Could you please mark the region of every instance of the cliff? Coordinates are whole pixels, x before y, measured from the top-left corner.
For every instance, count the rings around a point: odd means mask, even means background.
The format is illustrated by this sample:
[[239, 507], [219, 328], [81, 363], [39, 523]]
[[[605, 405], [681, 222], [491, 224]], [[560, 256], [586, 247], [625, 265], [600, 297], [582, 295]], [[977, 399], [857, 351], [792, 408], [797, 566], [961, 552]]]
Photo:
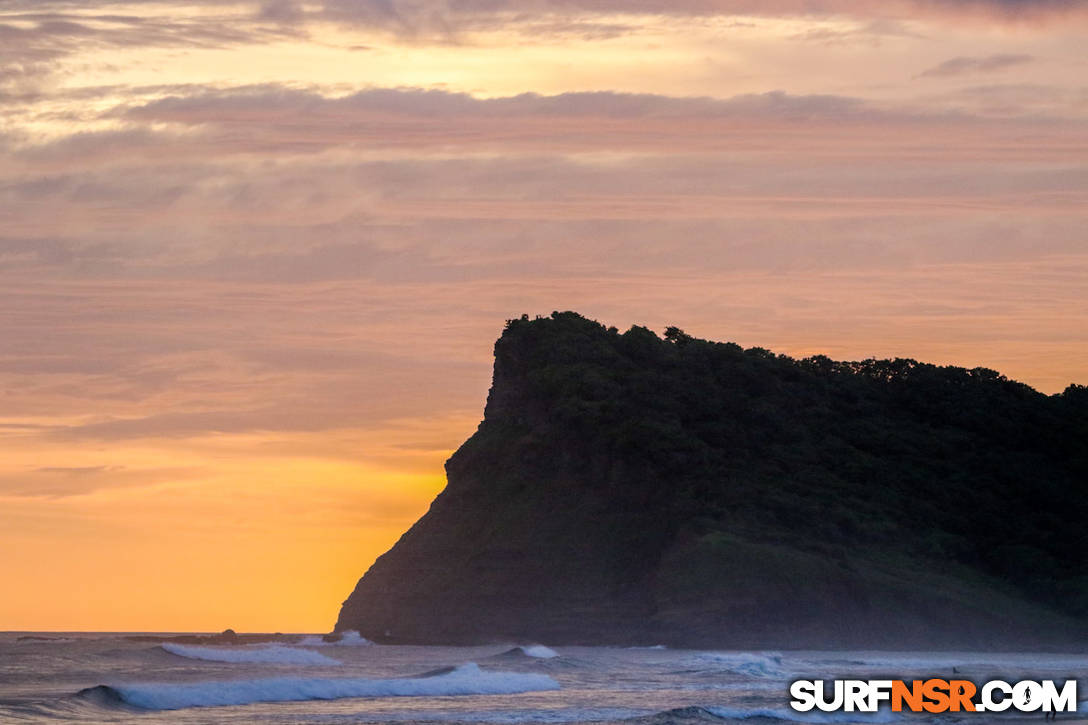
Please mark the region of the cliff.
[[341, 609], [336, 631], [354, 629], [377, 642], [462, 643], [537, 641], [553, 644], [660, 644], [700, 647], [844, 648], [1069, 647], [1088, 632], [1088, 389], [1072, 385], [1062, 395], [1046, 396], [990, 370], [939, 367], [905, 359], [838, 362], [820, 356], [799, 361], [761, 349], [697, 340], [672, 327], [663, 339], [641, 326], [622, 333], [567, 311], [544, 318], [511, 320], [496, 345], [493, 383], [480, 427], [446, 463], [448, 485], [421, 519], [367, 571]]

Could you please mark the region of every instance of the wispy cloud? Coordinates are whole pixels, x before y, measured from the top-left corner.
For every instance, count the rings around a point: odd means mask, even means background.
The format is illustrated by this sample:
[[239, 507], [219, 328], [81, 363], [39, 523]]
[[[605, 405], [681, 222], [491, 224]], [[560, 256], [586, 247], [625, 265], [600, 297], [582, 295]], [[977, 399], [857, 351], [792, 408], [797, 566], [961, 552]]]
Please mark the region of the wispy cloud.
[[0, 497], [34, 498], [55, 499], [87, 495], [101, 490], [149, 486], [163, 483], [189, 480], [205, 472], [195, 468], [175, 467], [148, 468], [144, 467], [132, 468], [122, 465], [111, 464], [91, 466], [50, 466], [18, 471], [0, 470]]
[[263, 4], [262, 15], [299, 21], [308, 15], [386, 27], [410, 34], [449, 33], [457, 29], [494, 21], [497, 16], [522, 22], [544, 17], [582, 14], [691, 16], [735, 15], [811, 17], [848, 16], [863, 18], [896, 18], [924, 16], [998, 22], [1035, 21], [1066, 17], [1084, 11], [1083, 4], [1076, 0], [679, 0], [544, 0], [528, 5], [514, 0], [329, 0], [314, 4], [293, 0], [272, 0]]
[[1035, 61], [1034, 56], [1023, 54], [997, 54], [983, 57], [960, 57], [952, 58], [922, 72], [918, 77], [947, 77], [981, 73], [990, 73], [1028, 64]]
[[61, 60], [78, 52], [85, 53], [89, 50], [131, 49], [152, 47], [213, 49], [256, 43], [296, 35], [298, 31], [282, 24], [259, 23], [247, 18], [241, 18], [227, 6], [214, 15], [208, 13], [189, 15], [182, 11], [154, 15], [118, 14], [107, 4], [92, 3], [82, 7], [65, 3], [43, 3], [15, 0], [0, 6], [0, 41], [5, 51], [0, 58], [0, 93], [26, 93], [36, 91], [45, 78], [62, 70]]
[[907, 39], [924, 40], [926, 36], [898, 20], [882, 18], [868, 21], [858, 26], [845, 29], [838, 27], [817, 26], [791, 36], [795, 40], [817, 43], [829, 46], [844, 46], [860, 44], [878, 47], [887, 39]]

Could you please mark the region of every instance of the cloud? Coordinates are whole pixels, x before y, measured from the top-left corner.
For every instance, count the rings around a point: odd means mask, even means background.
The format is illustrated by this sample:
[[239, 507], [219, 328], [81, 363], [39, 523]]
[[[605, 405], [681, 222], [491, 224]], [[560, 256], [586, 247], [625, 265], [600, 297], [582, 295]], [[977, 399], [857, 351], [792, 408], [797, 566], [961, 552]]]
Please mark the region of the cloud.
[[67, 57], [86, 50], [125, 49], [153, 47], [210, 49], [262, 42], [297, 35], [297, 30], [284, 23], [263, 23], [239, 17], [236, 11], [228, 6], [209, 5], [219, 13], [187, 14], [184, 8], [167, 11], [137, 4], [132, 8], [145, 14], [116, 14], [94, 2], [82, 6], [16, 0], [0, 6], [0, 44], [5, 49], [0, 61], [0, 92], [7, 95], [32, 93], [50, 76], [64, 71], [62, 61]]
[[966, 74], [989, 73], [1005, 70], [1012, 67], [1021, 66], [1035, 61], [1034, 56], [1023, 54], [996, 54], [983, 57], [956, 57], [945, 61], [921, 73], [918, 77], [945, 77], [958, 76]]
[[108, 466], [94, 466], [90, 467], [41, 467], [33, 470], [36, 473], [55, 474], [79, 476], [98, 474], [114, 469], [114, 467]]
[[1008, 23], [1045, 22], [1072, 17], [1085, 18], [1083, 3], [1078, 0], [537, 0], [531, 3], [520, 0], [325, 0], [319, 3], [305, 3], [301, 0], [273, 0], [262, 5], [261, 16], [284, 17], [294, 22], [310, 17], [382, 28], [413, 38], [454, 39], [459, 31], [504, 26], [508, 29], [519, 26], [547, 27], [549, 19], [566, 19], [555, 27], [563, 29], [578, 16], [721, 16], [742, 15], [772, 17], [790, 16], [821, 17], [845, 16], [863, 19], [942, 19], [962, 21]]
[[[543, 154], [614, 151], [679, 154], [744, 149], [787, 128], [806, 128], [817, 137], [848, 124], [874, 127], [949, 121], [939, 110], [883, 107], [852, 97], [821, 94], [799, 95], [776, 91], [722, 99], [605, 92], [534, 94], [482, 99], [467, 94], [409, 88], [371, 89], [339, 97], [279, 86], [256, 86], [216, 90], [177, 88], [158, 101], [122, 104], [101, 118], [125, 124], [118, 130], [78, 132], [40, 143], [9, 136], [10, 153], [0, 160], [0, 198], [18, 204], [62, 194], [76, 201], [123, 193], [153, 209], [177, 204], [189, 189], [198, 188], [211, 169], [202, 165], [247, 156], [273, 156], [282, 160], [321, 156], [336, 150], [355, 154], [381, 152], [395, 158], [406, 153], [513, 152]], [[147, 184], [139, 178], [140, 169], [171, 166], [176, 184]], [[132, 174], [106, 172], [127, 162], [137, 165]], [[99, 169], [93, 176], [73, 173], [83, 164]], [[779, 136], [779, 144], [802, 141], [795, 134]], [[15, 185], [11, 178], [21, 172], [27, 177]], [[24, 254], [41, 255], [41, 250], [23, 249]], [[19, 227], [8, 225], [9, 236]]]
[[[739, 95], [729, 98], [677, 97], [604, 91], [486, 98], [437, 90], [375, 88], [337, 97], [277, 85], [203, 91], [181, 91], [151, 102], [121, 105], [105, 117], [126, 122], [125, 130], [77, 134], [43, 144], [24, 145], [9, 154], [9, 167], [24, 165], [33, 178], [18, 187], [5, 190], [0, 161], [0, 198], [9, 193], [13, 203], [63, 187], [75, 193], [70, 171], [79, 160], [116, 164], [127, 158], [143, 160], [152, 149], [159, 165], [175, 164], [176, 188], [157, 190], [130, 176], [80, 184], [81, 194], [93, 194], [110, 186], [126, 186], [133, 199], [141, 199], [152, 206], [175, 202], [178, 189], [202, 172], [192, 165], [200, 159], [274, 154], [280, 159], [318, 156], [336, 149], [358, 153], [425, 153], [511, 152], [549, 154], [614, 151], [675, 154], [741, 151], [775, 142], [782, 150], [836, 142], [843, 153], [870, 152], [868, 138], [893, 152], [907, 138], [887, 137], [881, 129], [928, 129], [927, 133], [943, 136], [988, 123], [990, 104], [980, 103], [974, 91], [893, 105], [842, 95], [771, 92]], [[1037, 125], [1050, 117], [1064, 121], [1083, 113], [1081, 98], [1056, 89], [1045, 102], [1039, 95], [1007, 95], [995, 115], [1005, 121], [1017, 115], [1017, 98], [1023, 99], [1022, 113]], [[951, 146], [951, 153], [962, 154], [969, 149]], [[1076, 126], [1054, 134], [1078, 133]], [[852, 143], [841, 136], [851, 127]]]
[[195, 478], [202, 473], [202, 469], [191, 467], [131, 467], [120, 465], [97, 465], [93, 466], [51, 466], [15, 471], [11, 470], [0, 472], [0, 496], [23, 498], [36, 498], [55, 499], [86, 495], [94, 492], [108, 489], [141, 487]]
[[744, 15], [765, 17], [854, 18], [866, 24], [859, 31], [815, 30], [798, 37], [825, 43], [879, 43], [880, 39], [904, 33], [901, 21], [926, 19], [991, 23], [1035, 23], [1085, 21], [1088, 11], [1080, 0], [529, 0], [318, 0], [270, 0], [243, 6], [218, 0], [194, 0], [171, 7], [135, 0], [119, 3], [96, 0], [84, 3], [11, 0], [0, 7], [0, 41], [5, 47], [5, 61], [0, 67], [0, 89], [56, 72], [58, 59], [89, 48], [222, 48], [303, 36], [310, 30], [309, 21], [330, 22], [388, 32], [402, 40], [415, 43], [462, 43], [466, 33], [479, 30], [513, 32], [534, 37], [565, 38], [598, 41], [654, 29], [646, 16], [702, 18]]
[[[349, 126], [368, 119], [376, 120], [391, 118], [431, 119], [449, 127], [456, 136], [458, 123], [466, 119], [503, 121], [506, 131], [518, 131], [509, 125], [510, 121], [602, 118], [643, 122], [658, 119], [778, 119], [800, 121], [859, 119], [873, 120], [888, 114], [858, 98], [821, 94], [800, 95], [777, 91], [733, 96], [729, 98], [681, 97], [608, 91], [563, 93], [549, 96], [532, 93], [493, 98], [478, 98], [468, 94], [420, 88], [375, 88], [340, 97], [328, 97], [316, 92], [276, 86], [256, 86], [171, 96], [141, 105], [118, 109], [112, 114], [131, 120], [179, 123], [191, 125], [243, 123], [253, 127], [275, 119], [283, 119], [285, 125], [309, 124], [315, 127]], [[409, 136], [413, 143], [426, 140]]]
[[[1014, 213], [1042, 219], [1024, 242], [1009, 234], [985, 243], [994, 250], [1064, 251], [1077, 236], [1062, 221], [1084, 202], [1085, 173], [1069, 161], [1084, 142], [1085, 122], [1007, 119], [876, 106], [861, 99], [833, 95], [749, 94], [723, 99], [611, 93], [531, 94], [486, 99], [429, 89], [373, 89], [336, 98], [276, 85], [207, 91], [174, 88], [170, 98], [116, 109], [127, 130], [81, 134], [11, 154], [0, 162], [0, 200], [10, 211], [0, 238], [0, 272], [5, 279], [192, 280], [218, 284], [308, 285], [346, 281], [387, 286], [502, 279], [538, 279], [561, 273], [573, 253], [599, 247], [580, 264], [597, 272], [608, 271], [607, 259], [630, 269], [653, 269], [668, 261], [655, 250], [675, 238], [687, 241], [668, 256], [679, 267], [726, 259], [737, 268], [884, 264], [905, 259], [905, 243], [865, 245], [865, 235], [898, 237], [911, 217], [942, 228], [953, 220]], [[0, 357], [0, 371], [95, 374], [95, 357], [57, 357], [57, 349], [19, 348], [20, 354]], [[1065, 102], [1038, 89], [977, 88], [931, 106], [967, 101], [995, 112]], [[180, 383], [159, 372], [122, 367], [127, 384], [112, 386], [110, 395], [121, 400]], [[143, 353], [171, 354], [201, 344], [197, 328], [177, 338], [148, 324], [140, 336]], [[130, 309], [119, 319], [95, 308], [94, 325], [144, 323], [144, 310]], [[928, 260], [950, 245], [921, 241], [910, 247]], [[827, 236], [820, 244], [810, 243], [804, 223]], [[130, 340], [110, 338], [122, 357], [130, 353]], [[176, 315], [192, 314], [194, 303], [187, 298]], [[40, 325], [46, 329], [64, 320], [61, 315]], [[894, 218], [899, 232], [881, 231]], [[201, 361], [215, 371], [222, 361]], [[964, 233], [976, 245], [978, 232]]]
[[865, 44], [875, 47], [880, 46], [887, 38], [902, 38], [925, 39], [924, 35], [910, 28], [900, 21], [888, 19], [876, 19], [867, 22], [859, 27], [846, 30], [827, 27], [818, 27], [793, 35], [792, 39], [832, 46], [839, 45]]

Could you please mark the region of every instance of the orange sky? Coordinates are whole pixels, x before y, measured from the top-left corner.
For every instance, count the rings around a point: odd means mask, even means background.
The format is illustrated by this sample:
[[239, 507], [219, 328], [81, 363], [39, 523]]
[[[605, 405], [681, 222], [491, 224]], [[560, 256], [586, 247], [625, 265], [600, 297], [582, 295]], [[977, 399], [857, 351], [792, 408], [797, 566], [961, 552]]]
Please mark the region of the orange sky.
[[897, 356], [996, 369], [1052, 394], [1088, 376], [1088, 6], [1072, 0], [766, 0], [538, 0], [82, 2], [15, 0], [0, 5], [0, 466], [0, 630], [327, 631], [358, 576], [421, 514], [443, 484], [442, 461], [476, 428], [489, 385], [492, 344], [507, 318], [569, 308], [619, 327], [679, 325], [692, 334], [799, 355]]

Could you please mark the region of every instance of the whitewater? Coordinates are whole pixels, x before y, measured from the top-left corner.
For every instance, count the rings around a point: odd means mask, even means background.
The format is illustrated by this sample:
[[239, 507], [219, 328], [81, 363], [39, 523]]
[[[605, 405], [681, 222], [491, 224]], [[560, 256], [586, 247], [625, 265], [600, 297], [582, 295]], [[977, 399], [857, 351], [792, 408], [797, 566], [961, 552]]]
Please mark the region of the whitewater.
[[[649, 644], [640, 648], [562, 647], [536, 642], [510, 642], [478, 647], [421, 647], [375, 645], [353, 634], [334, 644], [309, 634], [265, 644], [203, 645], [140, 641], [112, 634], [63, 634], [20, 638], [19, 633], [0, 633], [0, 723], [68, 722], [195, 725], [199, 723], [618, 723], [659, 725], [690, 723], [929, 723], [1042, 722], [1041, 716], [995, 715], [947, 716], [838, 713], [796, 713], [788, 708], [788, 686], [795, 679], [965, 677], [971, 679], [1081, 678], [1081, 697], [1088, 695], [1088, 655], [947, 652], [931, 653], [675, 650]], [[1079, 715], [1060, 715], [1062, 723], [1088, 723], [1088, 703]]]

